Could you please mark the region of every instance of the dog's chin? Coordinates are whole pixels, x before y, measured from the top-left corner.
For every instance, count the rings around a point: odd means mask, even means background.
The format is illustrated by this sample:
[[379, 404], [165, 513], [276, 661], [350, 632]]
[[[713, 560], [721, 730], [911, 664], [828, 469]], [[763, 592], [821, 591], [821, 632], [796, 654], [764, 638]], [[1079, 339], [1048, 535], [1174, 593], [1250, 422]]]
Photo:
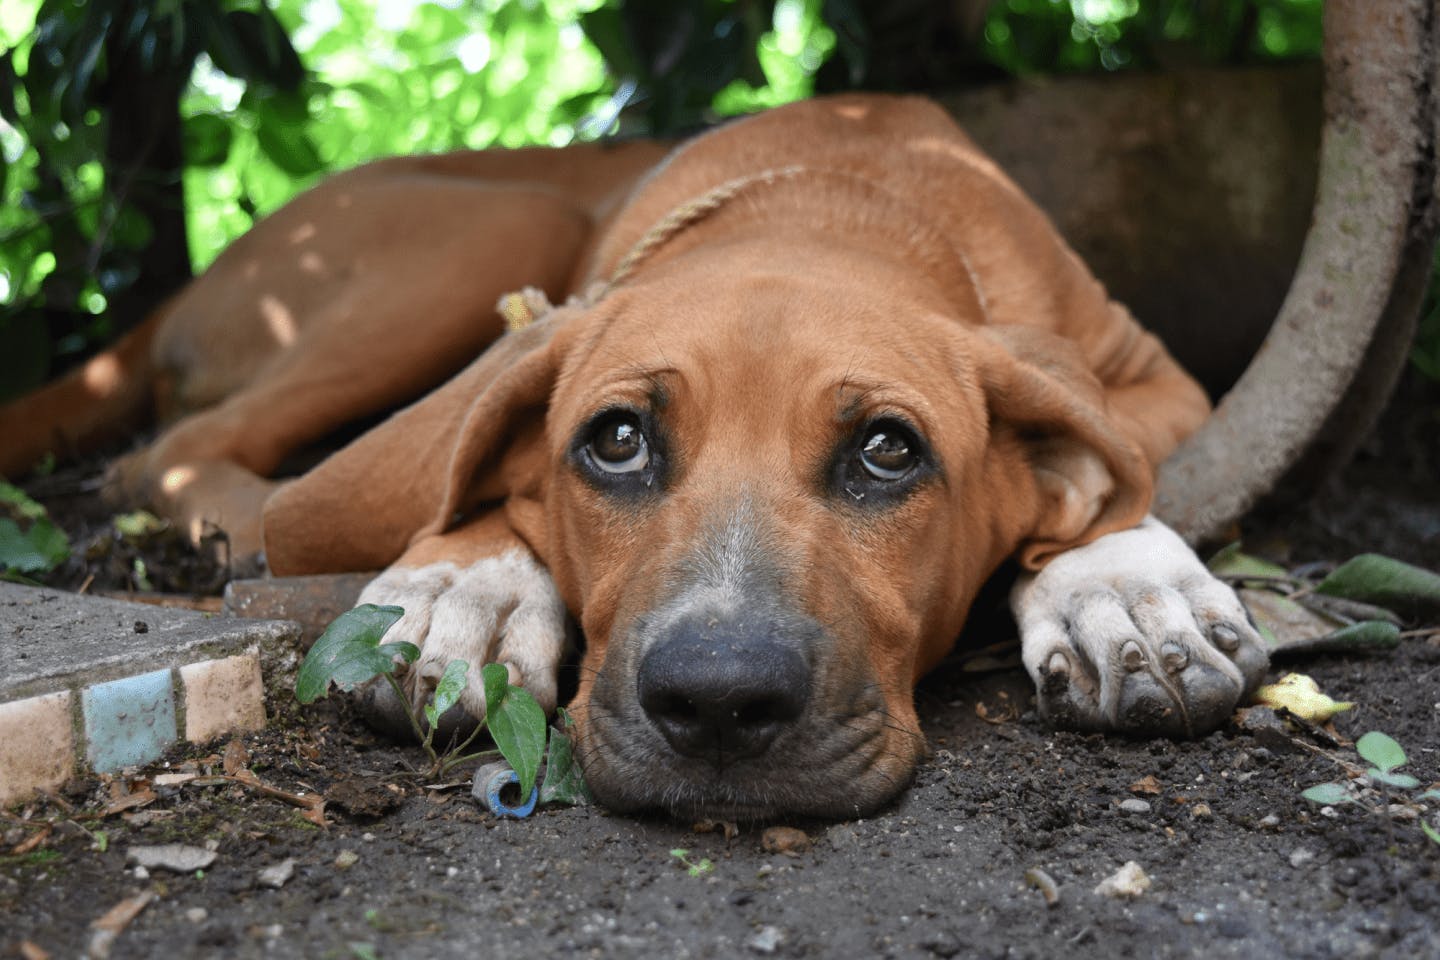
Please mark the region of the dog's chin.
[[[633, 738], [625, 750], [610, 750], [603, 723], [580, 737], [578, 757], [589, 789], [600, 804], [621, 814], [662, 812], [682, 821], [707, 819], [751, 823], [784, 818], [850, 819], [867, 816], [888, 804], [910, 783], [920, 752], [914, 740], [892, 745], [884, 735], [846, 750], [843, 743], [828, 744], [832, 749], [800, 750], [793, 747], [721, 768], [704, 761], [679, 756], [652, 737], [638, 750]], [[828, 762], [815, 760], [830, 754]]]

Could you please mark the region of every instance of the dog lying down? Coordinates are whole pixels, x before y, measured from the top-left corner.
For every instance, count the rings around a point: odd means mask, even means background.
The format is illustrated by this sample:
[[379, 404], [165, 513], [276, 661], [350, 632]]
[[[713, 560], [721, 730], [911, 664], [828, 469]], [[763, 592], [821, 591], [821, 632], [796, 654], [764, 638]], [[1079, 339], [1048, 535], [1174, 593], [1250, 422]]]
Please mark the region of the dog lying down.
[[[848, 818], [877, 808], [904, 788], [923, 749], [912, 685], [951, 649], [979, 587], [1009, 557], [1025, 570], [1011, 596], [1041, 714], [1060, 727], [1186, 737], [1216, 728], [1263, 675], [1267, 656], [1241, 605], [1176, 535], [1147, 514], [1156, 466], [1209, 412], [1203, 392], [1087, 271], [1038, 209], [933, 105], [918, 99], [852, 96], [796, 104], [724, 126], [673, 149], [649, 143], [389, 159], [334, 177], [264, 220], [112, 355], [100, 399], [84, 371], [0, 413], [8, 469], [66, 439], [97, 435], [154, 396], [171, 426], [114, 471], [116, 491], [192, 528], [218, 523], [239, 552], [262, 550], [276, 575], [384, 568], [360, 600], [406, 608], [390, 637], [421, 645], [406, 690], [424, 699], [450, 659], [501, 663], [549, 709], [571, 617], [586, 639], [575, 702], [580, 762], [593, 793], [610, 808], [749, 819], [785, 814]], [[414, 401], [296, 480], [273, 480], [283, 458], [346, 424]], [[472, 681], [462, 706], [483, 715], [482, 685]]]

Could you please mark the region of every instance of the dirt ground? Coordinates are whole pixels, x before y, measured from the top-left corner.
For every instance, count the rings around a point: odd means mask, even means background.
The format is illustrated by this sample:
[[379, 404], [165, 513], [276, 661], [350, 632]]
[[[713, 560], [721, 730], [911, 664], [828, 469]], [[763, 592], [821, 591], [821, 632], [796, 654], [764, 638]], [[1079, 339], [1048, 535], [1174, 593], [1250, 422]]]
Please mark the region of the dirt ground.
[[[763, 850], [763, 827], [742, 827], [734, 838], [663, 820], [611, 816], [593, 807], [546, 809], [523, 821], [497, 820], [472, 803], [466, 786], [424, 790], [409, 773], [419, 754], [378, 740], [333, 698], [243, 740], [251, 770], [275, 788], [326, 794], [328, 826], [318, 827], [293, 806], [237, 785], [148, 785], [155, 798], [100, 818], [124, 787], [88, 781], [0, 819], [0, 851], [12, 851], [54, 822], [44, 841], [0, 859], [0, 952], [31, 944], [59, 957], [83, 956], [94, 935], [90, 923], [126, 898], [151, 891], [154, 899], [113, 939], [112, 957], [814, 956], [819, 957], [1440, 957], [1440, 846], [1422, 835], [1415, 804], [1322, 810], [1299, 797], [1306, 786], [1344, 778], [1355, 752], [1322, 731], [1248, 720], [1194, 742], [1138, 741], [1054, 732], [1033, 713], [1028, 681], [1018, 668], [977, 673], [955, 661], [926, 680], [916, 696], [933, 752], [909, 790], [881, 816], [844, 823], [796, 822], [814, 844], [791, 855]], [[1308, 506], [1264, 513], [1247, 525], [1247, 542], [1284, 561], [1337, 560], [1369, 548], [1440, 568], [1440, 390], [1411, 382], [1360, 460]], [[1410, 770], [1427, 786], [1440, 780], [1440, 638], [1412, 637], [1392, 654], [1318, 657], [1282, 667], [1311, 673], [1329, 694], [1358, 704], [1333, 725], [1346, 742], [1373, 728], [1393, 735], [1410, 753]], [[214, 847], [215, 862], [199, 872], [140, 874], [125, 862], [130, 847], [174, 842]], [[1132, 900], [1093, 893], [1099, 882], [1133, 859], [1152, 885]], [[217, 769], [226, 744], [172, 755], [168, 772]], [[295, 872], [278, 890], [261, 882], [259, 872], [291, 858]], [[1039, 869], [1059, 890], [1054, 904], [1026, 876]]]

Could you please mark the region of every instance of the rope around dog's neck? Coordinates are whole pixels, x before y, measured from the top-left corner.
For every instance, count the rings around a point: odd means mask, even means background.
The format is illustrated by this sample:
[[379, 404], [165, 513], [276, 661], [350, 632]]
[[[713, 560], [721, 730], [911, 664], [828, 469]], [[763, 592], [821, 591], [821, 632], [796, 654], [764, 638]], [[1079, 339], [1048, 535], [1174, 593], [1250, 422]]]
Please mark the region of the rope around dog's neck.
[[[563, 305], [586, 307], [594, 305], [612, 290], [629, 279], [640, 266], [663, 245], [687, 228], [704, 219], [750, 188], [792, 179], [806, 172], [800, 164], [766, 170], [727, 181], [678, 205], [657, 222], [632, 246], [606, 280], [595, 281], [581, 294], [571, 296]], [[508, 330], [520, 330], [545, 317], [556, 309], [542, 290], [528, 286], [518, 291], [505, 294], [499, 299], [496, 309], [504, 319]]]

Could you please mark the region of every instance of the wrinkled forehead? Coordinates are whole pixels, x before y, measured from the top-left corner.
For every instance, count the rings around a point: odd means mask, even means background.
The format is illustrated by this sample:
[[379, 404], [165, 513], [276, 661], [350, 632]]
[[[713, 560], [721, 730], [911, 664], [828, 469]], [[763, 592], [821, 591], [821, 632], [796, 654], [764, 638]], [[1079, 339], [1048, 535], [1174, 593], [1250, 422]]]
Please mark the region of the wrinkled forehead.
[[944, 398], [965, 399], [947, 386], [970, 379], [967, 359], [951, 335], [956, 322], [941, 315], [942, 305], [869, 285], [843, 284], [825, 270], [794, 274], [750, 270], [742, 277], [697, 278], [689, 274], [667, 275], [613, 294], [597, 308], [599, 315], [570, 357], [557, 399], [562, 407], [592, 407], [607, 400], [662, 409], [677, 401], [701, 409], [716, 421], [735, 420], [745, 411], [772, 419], [795, 406], [829, 406], [834, 417], [858, 416], [878, 403], [893, 406], [925, 424], [944, 415]]

